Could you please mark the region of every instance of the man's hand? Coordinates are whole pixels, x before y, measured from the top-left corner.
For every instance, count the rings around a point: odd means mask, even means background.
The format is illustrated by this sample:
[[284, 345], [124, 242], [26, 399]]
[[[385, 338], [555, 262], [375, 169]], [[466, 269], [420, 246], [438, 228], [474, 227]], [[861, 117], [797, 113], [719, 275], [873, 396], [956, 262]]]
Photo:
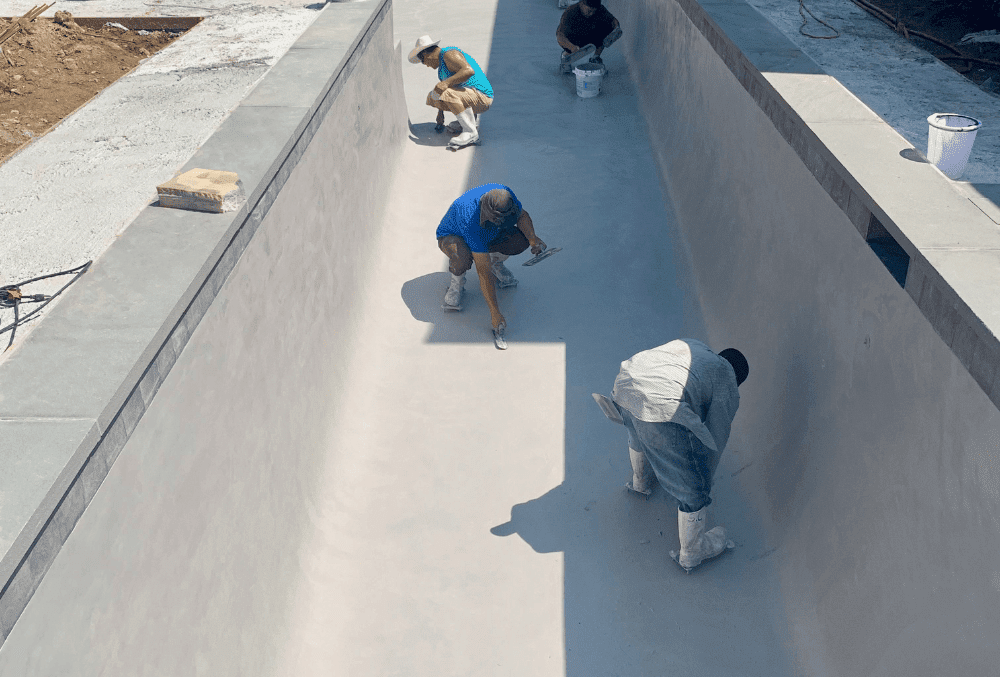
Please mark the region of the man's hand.
[[440, 81], [434, 85], [433, 91], [440, 97], [448, 88], [448, 84], [444, 81]]
[[502, 326], [506, 327], [505, 319], [503, 315], [498, 310], [494, 311], [491, 310], [491, 315], [492, 325], [495, 330]]
[[537, 255], [541, 253], [546, 250], [547, 246], [540, 238], [536, 237], [529, 241], [531, 247], [531, 251], [533, 255]]

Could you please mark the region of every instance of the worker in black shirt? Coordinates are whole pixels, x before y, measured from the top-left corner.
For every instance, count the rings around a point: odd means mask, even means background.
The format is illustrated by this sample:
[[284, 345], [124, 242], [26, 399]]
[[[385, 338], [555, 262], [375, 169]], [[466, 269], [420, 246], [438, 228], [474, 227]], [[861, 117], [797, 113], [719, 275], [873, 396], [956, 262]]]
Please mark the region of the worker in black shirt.
[[601, 4], [601, 0], [580, 0], [580, 2], [568, 8], [563, 14], [556, 33], [558, 43], [564, 49], [560, 63], [560, 72], [571, 73], [573, 64], [592, 54], [591, 63], [602, 64], [601, 53], [622, 35], [618, 20]]

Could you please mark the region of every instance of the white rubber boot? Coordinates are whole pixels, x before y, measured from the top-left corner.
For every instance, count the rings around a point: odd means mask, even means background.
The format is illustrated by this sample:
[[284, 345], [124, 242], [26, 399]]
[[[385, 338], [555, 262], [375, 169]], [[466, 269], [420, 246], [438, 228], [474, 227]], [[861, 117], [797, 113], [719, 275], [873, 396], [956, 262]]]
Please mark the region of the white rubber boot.
[[479, 136], [476, 121], [476, 117], [471, 108], [467, 108], [457, 115], [458, 121], [464, 131], [449, 142], [449, 146], [455, 148], [459, 148], [479, 143]]
[[678, 510], [678, 529], [681, 548], [678, 554], [675, 550], [671, 555], [679, 565], [689, 572], [704, 561], [716, 557], [721, 554], [728, 548], [734, 547], [733, 541], [727, 541], [725, 529], [719, 525], [706, 532], [705, 529], [707, 506], [696, 512], [689, 513]]
[[645, 453], [629, 448], [629, 454], [633, 472], [633, 476], [631, 482], [625, 485], [629, 490], [648, 496], [652, 493], [652, 476]]
[[490, 253], [491, 269], [497, 280], [499, 288], [504, 288], [517, 286], [518, 280], [512, 274], [508, 268], [503, 263], [509, 256], [497, 253]]
[[451, 280], [448, 289], [445, 294], [442, 307], [447, 310], [453, 310], [458, 311], [462, 309], [461, 303], [465, 280], [465, 274], [458, 276], [451, 274]]

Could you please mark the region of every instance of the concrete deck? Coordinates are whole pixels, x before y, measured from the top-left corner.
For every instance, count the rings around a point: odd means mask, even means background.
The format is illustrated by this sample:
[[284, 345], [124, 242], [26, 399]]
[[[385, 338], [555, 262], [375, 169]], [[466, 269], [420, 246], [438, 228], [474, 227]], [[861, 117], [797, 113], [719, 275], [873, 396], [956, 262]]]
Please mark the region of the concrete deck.
[[[170, 180], [314, 20], [321, 5], [278, 0], [241, 5], [213, 0], [196, 3], [145, 3], [132, 0], [90, 0], [51, 7], [44, 16], [65, 10], [81, 17], [120, 16], [205, 16], [200, 24], [102, 91], [92, 100], [0, 166], [0, 241], [0, 284], [6, 285], [77, 266], [102, 255], [146, 206], [156, 201], [155, 186]], [[18, 328], [11, 351], [0, 353], [0, 364], [12, 355], [62, 299], [58, 298], [30, 322]], [[35, 5], [21, 0], [1, 0], [0, 16], [20, 16]], [[53, 293], [69, 279], [63, 276], [34, 284], [30, 293]], [[13, 322], [13, 310], [0, 308], [0, 327]], [[18, 106], [0, 107], [0, 119]], [[3, 347], [10, 335], [3, 334]]]

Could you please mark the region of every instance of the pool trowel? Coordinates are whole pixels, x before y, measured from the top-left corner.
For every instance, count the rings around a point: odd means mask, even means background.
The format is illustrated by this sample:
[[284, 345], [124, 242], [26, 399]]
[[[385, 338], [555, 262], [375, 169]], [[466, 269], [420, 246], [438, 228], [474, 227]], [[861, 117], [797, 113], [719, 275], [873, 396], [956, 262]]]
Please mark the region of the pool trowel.
[[541, 252], [533, 257], [522, 263], [522, 266], [532, 266], [560, 251], [562, 249], [557, 247], [555, 248], [549, 248]]

